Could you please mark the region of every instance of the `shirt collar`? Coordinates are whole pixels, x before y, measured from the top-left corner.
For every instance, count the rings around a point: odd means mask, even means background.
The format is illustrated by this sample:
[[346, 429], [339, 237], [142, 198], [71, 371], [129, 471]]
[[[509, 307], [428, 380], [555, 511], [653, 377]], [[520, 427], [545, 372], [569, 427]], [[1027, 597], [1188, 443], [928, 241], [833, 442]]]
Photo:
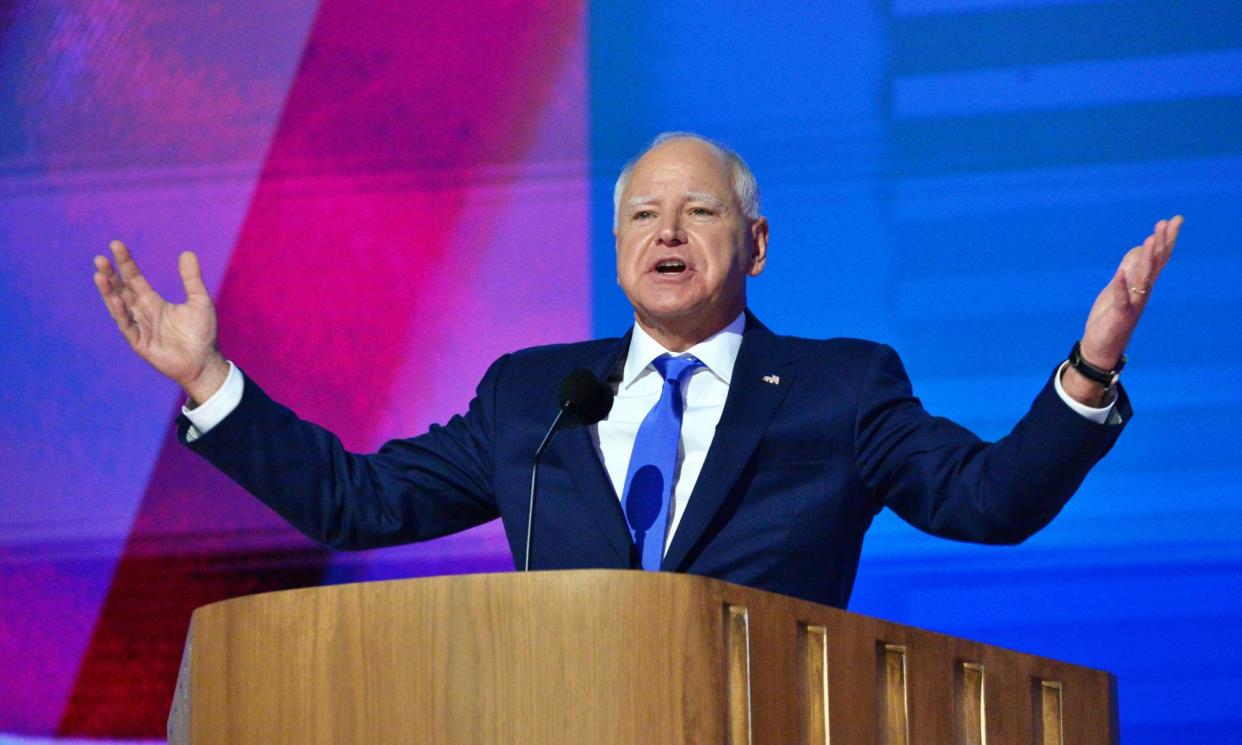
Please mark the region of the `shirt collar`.
[[730, 324], [709, 338], [693, 346], [684, 353], [674, 353], [666, 349], [653, 338], [637, 322], [634, 327], [619, 389], [628, 388], [648, 370], [655, 370], [651, 364], [655, 359], [664, 354], [676, 356], [693, 356], [699, 360], [718, 378], [727, 385], [731, 382], [732, 371], [741, 345], [745, 326], [745, 314], [741, 313]]

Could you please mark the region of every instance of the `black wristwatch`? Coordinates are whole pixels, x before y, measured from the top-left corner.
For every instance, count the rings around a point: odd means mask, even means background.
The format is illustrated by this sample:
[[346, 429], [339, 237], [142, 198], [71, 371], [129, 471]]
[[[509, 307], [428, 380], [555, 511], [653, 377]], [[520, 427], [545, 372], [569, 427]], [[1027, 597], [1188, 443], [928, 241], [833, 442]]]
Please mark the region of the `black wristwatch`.
[[1068, 360], [1070, 365], [1083, 376], [1110, 389], [1115, 386], [1128, 359], [1125, 353], [1121, 355], [1114, 369], [1106, 370], [1092, 365], [1083, 358], [1081, 352], [1081, 340], [1074, 342]]

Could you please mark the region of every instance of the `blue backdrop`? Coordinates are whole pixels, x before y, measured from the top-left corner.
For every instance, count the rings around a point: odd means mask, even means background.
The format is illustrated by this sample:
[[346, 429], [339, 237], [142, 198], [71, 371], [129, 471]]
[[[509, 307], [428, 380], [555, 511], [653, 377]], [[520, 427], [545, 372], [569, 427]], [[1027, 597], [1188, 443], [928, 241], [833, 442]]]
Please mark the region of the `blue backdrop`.
[[752, 284], [752, 307], [770, 327], [789, 334], [880, 338], [899, 349], [925, 405], [990, 437], [1006, 432], [1081, 331], [1088, 309], [1125, 251], [1145, 237], [1157, 219], [1181, 211], [1188, 218], [1180, 244], [1133, 342], [1125, 381], [1137, 413], [1119, 443], [1053, 525], [1017, 549], [967, 546], [923, 536], [886, 512], [870, 532], [851, 609], [1111, 671], [1118, 675], [1125, 743], [1231, 742], [1242, 729], [1242, 651], [1229, 641], [1242, 623], [1242, 461], [1236, 439], [1242, 404], [1237, 303], [1242, 297], [1242, 4], [1231, 2], [1103, 2], [968, 0], [841, 0], [823, 4], [735, 3], [706, 10], [698, 3], [596, 4], [591, 8], [590, 48], [596, 331], [613, 334], [627, 322], [625, 301], [615, 286], [609, 227], [611, 185], [619, 163], [659, 129], [693, 129], [738, 148], [757, 173], [773, 231], [767, 271]]

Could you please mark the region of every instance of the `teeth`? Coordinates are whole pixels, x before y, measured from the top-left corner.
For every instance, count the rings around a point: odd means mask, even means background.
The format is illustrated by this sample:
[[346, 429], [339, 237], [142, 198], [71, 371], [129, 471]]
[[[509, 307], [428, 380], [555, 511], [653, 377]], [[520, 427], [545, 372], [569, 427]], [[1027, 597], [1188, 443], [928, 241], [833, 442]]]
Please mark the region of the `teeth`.
[[677, 260], [666, 260], [658, 263], [656, 268], [658, 272], [664, 273], [675, 272], [684, 270], [686, 266], [684, 262]]

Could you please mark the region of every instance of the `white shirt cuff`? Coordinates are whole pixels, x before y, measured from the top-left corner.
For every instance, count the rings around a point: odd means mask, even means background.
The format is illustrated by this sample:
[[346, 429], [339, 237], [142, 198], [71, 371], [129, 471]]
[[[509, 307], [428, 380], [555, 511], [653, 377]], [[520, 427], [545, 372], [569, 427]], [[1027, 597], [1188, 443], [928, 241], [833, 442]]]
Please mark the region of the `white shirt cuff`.
[[232, 412], [240, 403], [244, 388], [244, 377], [235, 365], [229, 361], [229, 372], [223, 385], [207, 400], [192, 410], [183, 404], [182, 412], [191, 423], [186, 435], [187, 442], [192, 442], [208, 432]]
[[1061, 378], [1069, 362], [1065, 361], [1058, 369], [1054, 377], [1054, 388], [1059, 397], [1074, 411], [1085, 418], [1097, 424], [1106, 424], [1116, 402], [1116, 395], [1113, 393], [1113, 399], [1104, 408], [1096, 408], [1084, 405], [1067, 394], [1063, 388]]

